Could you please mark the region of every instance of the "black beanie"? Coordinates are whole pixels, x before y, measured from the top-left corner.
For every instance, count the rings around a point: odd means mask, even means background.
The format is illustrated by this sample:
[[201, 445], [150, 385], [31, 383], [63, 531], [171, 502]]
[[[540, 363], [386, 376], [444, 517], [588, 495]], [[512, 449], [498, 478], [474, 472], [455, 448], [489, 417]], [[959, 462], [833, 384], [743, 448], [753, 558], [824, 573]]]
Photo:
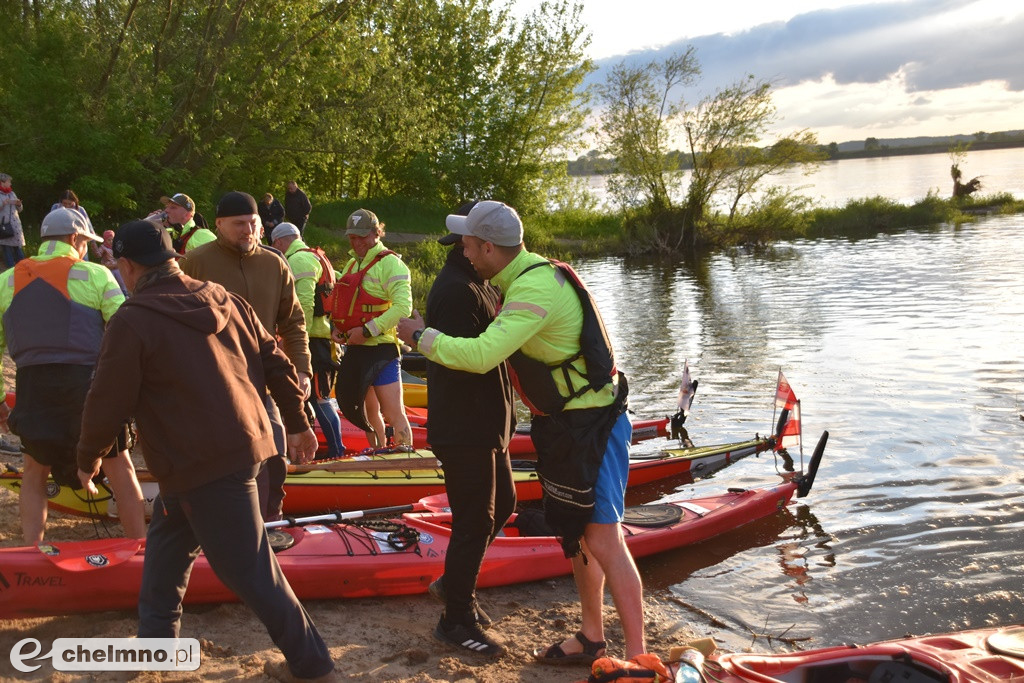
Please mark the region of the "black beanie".
[[257, 204], [254, 198], [245, 192], [233, 191], [224, 195], [220, 200], [217, 206], [216, 215], [217, 218], [243, 215], [258, 214]]

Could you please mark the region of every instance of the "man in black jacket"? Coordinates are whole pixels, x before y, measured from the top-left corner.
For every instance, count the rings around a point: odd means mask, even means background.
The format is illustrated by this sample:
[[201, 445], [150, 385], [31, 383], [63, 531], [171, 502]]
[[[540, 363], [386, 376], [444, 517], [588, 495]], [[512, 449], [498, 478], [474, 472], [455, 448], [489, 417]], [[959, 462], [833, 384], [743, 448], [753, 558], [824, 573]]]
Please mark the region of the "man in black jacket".
[[297, 226], [300, 232], [301, 237], [312, 207], [309, 198], [298, 186], [295, 180], [288, 180], [284, 205], [285, 211], [285, 220]]
[[[515, 426], [511, 383], [505, 363], [484, 375], [445, 368], [428, 361], [428, 440], [444, 469], [447, 493], [453, 516], [452, 538], [445, 561], [445, 574], [431, 584], [429, 593], [446, 604], [434, 635], [444, 641], [488, 656], [500, 656], [503, 648], [480, 630], [490, 625], [490, 620], [477, 604], [475, 594], [476, 582], [486, 549], [515, 509], [516, 497], [508, 451], [509, 440]], [[452, 248], [427, 296], [426, 319], [432, 327], [452, 336], [477, 337], [495, 317], [500, 300], [498, 291], [479, 277], [464, 254], [460, 235], [449, 234], [438, 241]], [[475, 201], [461, 206], [456, 214], [467, 215]]]

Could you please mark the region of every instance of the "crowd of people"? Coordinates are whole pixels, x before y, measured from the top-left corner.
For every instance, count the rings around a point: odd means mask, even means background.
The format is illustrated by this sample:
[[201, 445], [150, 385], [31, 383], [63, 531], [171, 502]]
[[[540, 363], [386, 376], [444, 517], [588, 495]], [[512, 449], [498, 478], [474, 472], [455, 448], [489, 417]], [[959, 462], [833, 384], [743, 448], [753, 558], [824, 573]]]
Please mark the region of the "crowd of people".
[[[581, 603], [581, 626], [575, 634], [532, 653], [542, 663], [590, 662], [605, 654], [603, 596], [607, 586], [622, 624], [627, 659], [645, 652], [641, 580], [621, 534], [631, 430], [626, 411], [628, 389], [593, 301], [570, 267], [526, 250], [522, 221], [514, 208], [494, 200], [467, 202], [446, 219], [448, 256], [427, 297], [426, 320], [413, 310], [409, 267], [383, 243], [386, 225], [371, 211], [359, 208], [345, 222], [350, 258], [338, 267], [302, 238], [312, 205], [294, 181], [288, 182], [284, 205], [267, 192], [260, 203], [248, 192], [227, 192], [217, 203], [212, 228], [184, 192], [161, 197], [162, 208], [98, 236], [76, 195], [68, 189], [41, 222], [39, 254], [24, 258], [24, 233], [10, 176], [0, 173], [0, 241], [8, 269], [0, 278], [0, 349], [9, 351], [16, 367], [17, 404], [0, 403], [0, 430], [19, 435], [25, 465], [20, 514], [26, 543], [40, 543], [45, 535], [47, 478], [94, 493], [102, 475], [114, 491], [126, 535], [147, 538], [139, 611], [139, 637], [177, 637], [190, 567], [201, 548], [217, 575], [258, 615], [287, 660], [278, 679], [334, 680], [331, 654], [288, 584], [270, 550], [263, 522], [282, 518], [287, 462], [306, 463], [316, 456], [315, 420], [326, 438], [327, 458], [345, 455], [341, 424], [332, 396], [346, 419], [366, 432], [371, 445], [411, 449], [412, 433], [402, 398], [401, 349], [416, 349], [428, 359], [428, 439], [442, 466], [453, 517], [450, 553], [428, 592], [445, 605], [432, 634], [438, 639], [475, 655], [502, 656], [505, 647], [487, 631], [493, 622], [477, 600], [476, 583], [487, 548], [514, 512], [516, 499], [508, 448], [515, 427], [514, 390], [532, 412], [532, 431], [544, 493], [545, 517], [571, 561]], [[136, 424], [144, 461], [161, 486], [148, 529], [129, 448]]]

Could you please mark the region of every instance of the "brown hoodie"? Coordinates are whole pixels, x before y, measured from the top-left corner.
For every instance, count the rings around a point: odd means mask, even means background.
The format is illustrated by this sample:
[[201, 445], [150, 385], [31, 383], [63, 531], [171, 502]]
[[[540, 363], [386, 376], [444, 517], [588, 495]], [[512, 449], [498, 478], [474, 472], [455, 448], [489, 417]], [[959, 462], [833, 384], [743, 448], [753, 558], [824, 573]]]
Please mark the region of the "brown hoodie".
[[166, 493], [179, 493], [209, 482], [277, 454], [262, 398], [268, 388], [280, 409], [288, 433], [298, 433], [308, 428], [296, 371], [258, 319], [253, 309], [240, 297], [211, 282], [200, 282], [180, 273], [154, 281], [137, 291], [108, 322], [96, 371], [83, 411], [83, 426], [77, 454], [79, 466], [89, 472], [100, 454], [110, 447], [120, 424], [134, 414], [146, 463]]

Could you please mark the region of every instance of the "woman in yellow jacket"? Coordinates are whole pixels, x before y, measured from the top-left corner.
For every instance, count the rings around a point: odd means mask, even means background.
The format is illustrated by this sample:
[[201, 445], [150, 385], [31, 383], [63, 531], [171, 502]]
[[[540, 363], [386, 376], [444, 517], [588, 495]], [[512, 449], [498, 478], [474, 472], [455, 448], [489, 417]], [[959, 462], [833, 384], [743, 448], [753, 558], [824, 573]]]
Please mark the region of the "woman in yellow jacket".
[[396, 445], [412, 445], [412, 433], [403, 402], [399, 343], [396, 327], [399, 320], [412, 314], [410, 271], [398, 254], [386, 249], [380, 240], [385, 227], [370, 210], [360, 209], [347, 218], [346, 233], [351, 246], [351, 256], [335, 288], [340, 288], [339, 301], [353, 302], [340, 317], [335, 315], [333, 337], [347, 347], [340, 367], [335, 393], [340, 407], [347, 419], [370, 434], [379, 446], [385, 445], [383, 426], [378, 421], [372, 428], [367, 419], [363, 401], [375, 414], [374, 403], [379, 403], [380, 411], [394, 430]]

